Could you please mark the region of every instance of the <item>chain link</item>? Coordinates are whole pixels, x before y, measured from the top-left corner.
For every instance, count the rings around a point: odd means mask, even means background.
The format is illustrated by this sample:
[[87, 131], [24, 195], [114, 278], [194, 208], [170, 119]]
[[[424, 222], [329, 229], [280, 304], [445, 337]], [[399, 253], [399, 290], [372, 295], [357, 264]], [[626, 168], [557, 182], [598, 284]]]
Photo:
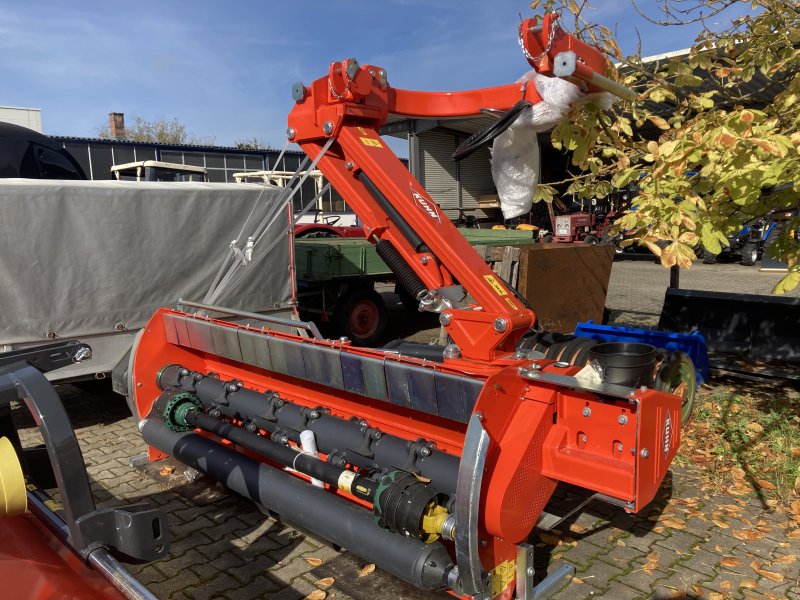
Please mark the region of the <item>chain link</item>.
[[525, 56], [529, 61], [538, 62], [544, 58], [550, 51], [554, 40], [556, 29], [560, 24], [560, 15], [557, 15], [551, 22], [551, 24], [547, 44], [542, 53], [535, 57], [530, 54], [525, 46], [523, 39], [523, 32], [520, 28], [518, 39], [518, 42]]

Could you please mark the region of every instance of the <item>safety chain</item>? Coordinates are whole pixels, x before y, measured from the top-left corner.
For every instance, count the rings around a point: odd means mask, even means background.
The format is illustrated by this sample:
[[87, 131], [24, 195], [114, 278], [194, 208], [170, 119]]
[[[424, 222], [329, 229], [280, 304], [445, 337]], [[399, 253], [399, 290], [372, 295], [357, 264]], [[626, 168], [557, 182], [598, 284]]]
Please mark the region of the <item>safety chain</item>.
[[346, 82], [342, 93], [340, 94], [334, 89], [333, 82], [329, 76], [329, 89], [332, 96], [338, 100], [343, 100], [345, 96], [349, 90], [352, 79], [348, 79]]
[[544, 58], [550, 51], [554, 40], [556, 29], [560, 24], [560, 15], [556, 15], [556, 17], [552, 20], [547, 44], [542, 53], [535, 57], [530, 54], [524, 44], [523, 39], [523, 33], [521, 29], [519, 30], [518, 42], [525, 56], [529, 61], [538, 62]]

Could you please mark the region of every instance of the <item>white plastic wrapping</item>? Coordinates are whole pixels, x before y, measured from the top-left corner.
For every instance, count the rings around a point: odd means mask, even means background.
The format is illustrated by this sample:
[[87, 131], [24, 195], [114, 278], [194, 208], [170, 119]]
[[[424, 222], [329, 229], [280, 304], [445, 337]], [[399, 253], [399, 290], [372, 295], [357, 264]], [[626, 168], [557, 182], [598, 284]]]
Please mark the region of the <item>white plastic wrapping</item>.
[[542, 101], [521, 113], [511, 126], [494, 140], [492, 150], [492, 174], [498, 193], [500, 203], [504, 218], [508, 219], [523, 215], [530, 211], [539, 174], [539, 150], [537, 134], [553, 128], [566, 114], [571, 104], [582, 95], [577, 86], [563, 79], [545, 76], [531, 70], [519, 79], [518, 83], [529, 81], [535, 85]]

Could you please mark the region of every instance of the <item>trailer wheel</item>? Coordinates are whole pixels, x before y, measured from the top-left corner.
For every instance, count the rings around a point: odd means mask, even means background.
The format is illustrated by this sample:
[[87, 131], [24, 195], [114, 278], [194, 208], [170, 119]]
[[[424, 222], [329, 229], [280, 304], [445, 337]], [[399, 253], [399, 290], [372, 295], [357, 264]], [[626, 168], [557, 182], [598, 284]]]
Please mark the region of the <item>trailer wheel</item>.
[[338, 300], [334, 313], [334, 322], [339, 333], [349, 338], [356, 346], [374, 346], [381, 338], [387, 322], [386, 308], [382, 298], [373, 288], [353, 288], [348, 291]]
[[741, 252], [741, 264], [747, 266], [751, 266], [755, 265], [758, 259], [758, 248], [757, 244], [753, 243], [746, 243]]
[[583, 239], [583, 243], [587, 245], [597, 245], [601, 242], [600, 241], [597, 236], [593, 235], [589, 234], [591, 235], [588, 235]]

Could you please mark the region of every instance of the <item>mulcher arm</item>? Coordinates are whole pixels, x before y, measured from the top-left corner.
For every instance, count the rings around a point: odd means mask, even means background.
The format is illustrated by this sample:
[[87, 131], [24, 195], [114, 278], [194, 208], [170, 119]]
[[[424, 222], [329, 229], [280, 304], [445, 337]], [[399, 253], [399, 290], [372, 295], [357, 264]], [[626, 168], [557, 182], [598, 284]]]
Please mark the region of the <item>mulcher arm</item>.
[[[382, 258], [424, 309], [437, 311], [453, 343], [439, 361], [272, 330], [266, 316], [262, 325], [243, 325], [208, 317], [214, 308], [190, 303], [199, 313], [162, 309], [153, 316], [133, 349], [129, 385], [152, 460], [172, 455], [276, 512], [289, 522], [344, 547], [422, 589], [446, 589], [477, 598], [533, 598], [559, 585], [572, 570], [560, 569], [534, 590], [530, 535], [537, 523], [554, 521], [542, 512], [559, 481], [580, 485], [628, 511], [638, 511], [653, 499], [679, 445], [680, 398], [648, 388], [651, 378], [646, 376], [633, 387], [592, 383], [578, 377], [580, 368], [517, 349], [518, 340], [535, 324], [535, 315], [521, 298], [496, 277], [377, 134], [390, 113], [441, 118], [475, 115], [484, 107], [511, 111], [498, 126], [468, 142], [461, 155], [493, 136], [520, 111], [541, 100], [534, 86], [517, 84], [457, 93], [412, 92], [389, 87], [384, 69], [347, 60], [331, 64], [328, 75], [307, 86], [296, 84], [288, 131], [359, 216]], [[529, 18], [520, 27], [520, 42], [529, 61], [540, 73], [565, 77], [587, 92], [608, 90], [623, 96], [632, 94], [604, 76], [607, 62], [600, 52], [563, 32], [550, 14], [540, 22]], [[322, 460], [300, 447], [311, 438]], [[464, 288], [476, 301], [467, 305]]]

